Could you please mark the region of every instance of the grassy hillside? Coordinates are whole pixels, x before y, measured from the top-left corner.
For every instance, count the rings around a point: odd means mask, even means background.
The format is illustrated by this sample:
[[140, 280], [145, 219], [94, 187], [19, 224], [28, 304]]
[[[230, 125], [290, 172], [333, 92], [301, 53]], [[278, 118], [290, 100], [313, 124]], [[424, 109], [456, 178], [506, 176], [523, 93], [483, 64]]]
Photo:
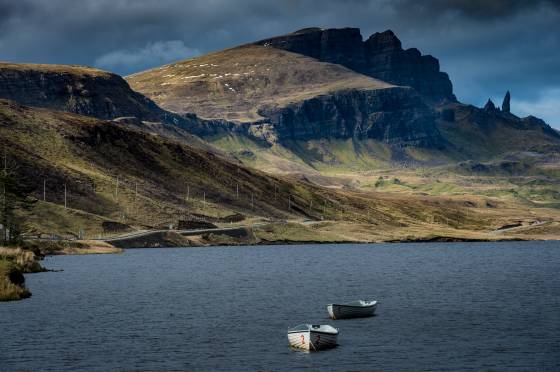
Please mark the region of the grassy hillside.
[[37, 71], [48, 73], [71, 74], [77, 76], [99, 77], [108, 78], [111, 74], [105, 71], [87, 66], [77, 65], [67, 65], [45, 64], [30, 64], [4, 62], [0, 61], [0, 71], [36, 72]]
[[[104, 222], [111, 220], [149, 226], [166, 225], [190, 214], [225, 216], [238, 212], [253, 214], [253, 210], [267, 216], [281, 216], [288, 211], [280, 203], [280, 196], [292, 191], [293, 185], [289, 182], [276, 179], [223, 160], [216, 155], [117, 124], [66, 113], [24, 107], [8, 101], [0, 101], [0, 133], [11, 169], [16, 172], [22, 185], [33, 190], [38, 200], [31, 221], [32, 225], [47, 227], [47, 231], [77, 232], [81, 225], [99, 231]], [[268, 199], [262, 195], [275, 187], [278, 191], [278, 199]], [[66, 184], [66, 208], [64, 208], [64, 188]], [[45, 201], [43, 201], [43, 182], [45, 186]]]
[[356, 73], [341, 66], [322, 62], [297, 54], [269, 47], [253, 45], [247, 45], [221, 51], [175, 63], [125, 77], [132, 88], [148, 96], [165, 109], [176, 112], [193, 112], [204, 118], [221, 118], [239, 122], [261, 120], [258, 109], [267, 106], [280, 106], [336, 91], [352, 89], [379, 89], [391, 87], [390, 84]]
[[[462, 236], [474, 234], [480, 238], [492, 230], [521, 218], [528, 223], [536, 219], [555, 220], [554, 210], [544, 208], [534, 212], [513, 203], [489, 202], [481, 195], [474, 204], [464, 197], [430, 196], [381, 193], [376, 190], [320, 187], [303, 178], [269, 175], [223, 159], [214, 154], [154, 135], [130, 129], [115, 123], [66, 113], [25, 107], [9, 101], [0, 100], [0, 135], [9, 171], [15, 174], [21, 186], [32, 191], [32, 195], [37, 199], [31, 211], [27, 212], [27, 233], [78, 236], [82, 228], [86, 237], [154, 227], [166, 227], [183, 219], [208, 219], [219, 225], [229, 225], [228, 216], [234, 216], [237, 224], [246, 225], [261, 221], [273, 226], [286, 220], [296, 224], [293, 237], [306, 236], [305, 240], [340, 240], [367, 241], [443, 235]], [[289, 235], [293, 225], [261, 232], [258, 227], [254, 236], [273, 241], [271, 234], [277, 232], [280, 240]], [[311, 239], [312, 235], [324, 238]], [[64, 198], [66, 185], [66, 208]]]

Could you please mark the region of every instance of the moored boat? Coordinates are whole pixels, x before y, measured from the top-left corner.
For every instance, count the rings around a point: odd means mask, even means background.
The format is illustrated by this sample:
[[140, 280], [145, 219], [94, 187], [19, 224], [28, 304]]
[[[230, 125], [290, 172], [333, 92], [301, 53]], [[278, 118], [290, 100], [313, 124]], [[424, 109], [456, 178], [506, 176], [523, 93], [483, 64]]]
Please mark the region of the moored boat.
[[377, 305], [378, 301], [372, 301], [359, 300], [341, 304], [331, 304], [327, 305], [327, 309], [331, 318], [335, 319], [356, 318], [373, 316], [375, 312]]
[[321, 325], [301, 324], [288, 330], [288, 338], [290, 346], [310, 351], [317, 351], [334, 347], [337, 345], [338, 329], [335, 328], [329, 325]]

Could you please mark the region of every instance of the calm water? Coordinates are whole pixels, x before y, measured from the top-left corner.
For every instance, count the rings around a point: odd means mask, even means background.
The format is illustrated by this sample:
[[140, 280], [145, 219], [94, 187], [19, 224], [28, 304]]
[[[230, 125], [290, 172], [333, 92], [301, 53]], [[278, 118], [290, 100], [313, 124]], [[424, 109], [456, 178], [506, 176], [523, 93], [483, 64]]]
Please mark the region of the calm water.
[[[121, 255], [67, 256], [48, 258], [45, 266], [65, 271], [27, 275], [27, 279], [34, 296], [29, 300], [0, 304], [0, 370], [151, 370], [258, 370], [319, 369], [343, 371], [376, 370], [560, 370], [560, 242], [501, 243], [234, 247], [130, 250]], [[287, 345], [286, 328], [303, 322], [328, 323], [340, 328], [339, 348], [312, 354], [293, 351]], [[325, 306], [330, 301], [375, 298], [381, 301], [377, 316], [367, 319], [330, 321]]]

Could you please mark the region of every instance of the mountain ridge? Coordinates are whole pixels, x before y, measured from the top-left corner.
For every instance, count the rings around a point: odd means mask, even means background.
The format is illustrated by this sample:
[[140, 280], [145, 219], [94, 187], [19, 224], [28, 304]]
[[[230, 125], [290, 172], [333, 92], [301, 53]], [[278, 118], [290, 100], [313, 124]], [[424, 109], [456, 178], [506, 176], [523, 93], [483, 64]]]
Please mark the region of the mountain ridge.
[[[281, 158], [270, 153], [265, 147], [283, 147], [312, 168], [323, 161], [325, 165], [342, 164], [358, 157], [369, 158], [365, 163], [378, 164], [380, 152], [385, 154], [381, 163], [406, 162], [428, 166], [471, 159], [490, 160], [484, 156], [499, 156], [493, 149], [504, 151], [523, 151], [529, 148], [522, 140], [525, 131], [532, 131], [532, 136], [546, 142], [558, 140], [556, 134], [543, 122], [519, 118], [509, 112], [500, 112], [497, 108], [482, 110], [458, 102], [452, 91], [452, 85], [447, 74], [439, 71], [439, 61], [430, 55], [424, 56], [415, 48], [403, 50], [399, 39], [390, 30], [371, 35], [365, 42], [357, 28], [331, 29], [307, 28], [290, 34], [269, 38], [163, 66], [126, 77], [133, 88], [147, 95], [164, 108], [177, 112], [194, 111], [197, 115], [234, 121], [241, 124], [199, 135], [230, 154], [269, 169]], [[491, 135], [492, 140], [480, 141], [489, 131], [493, 120], [499, 122], [504, 132], [521, 140], [512, 142], [506, 136]], [[339, 147], [336, 142], [350, 140], [355, 143], [347, 149], [356, 152], [355, 156], [334, 155], [329, 147]], [[226, 136], [242, 136], [261, 143], [246, 148], [243, 140], [222, 140]], [[386, 79], [411, 85], [401, 86], [378, 80], [383, 75]], [[462, 139], [454, 133], [454, 126], [466, 136]], [[316, 83], [325, 83], [321, 89], [314, 89]], [[437, 87], [434, 94], [427, 86]], [[509, 102], [504, 101], [504, 108], [509, 109]], [[466, 140], [477, 138], [468, 146]], [[294, 162], [294, 169], [302, 168]], [[365, 144], [372, 139], [376, 144]], [[506, 143], [514, 143], [509, 149]]]
[[422, 55], [418, 49], [412, 48], [404, 50], [400, 41], [391, 30], [374, 33], [364, 41], [359, 29], [355, 28], [328, 29], [314, 28], [307, 28], [289, 34], [261, 40], [255, 44], [282, 49], [309, 56], [318, 60], [342, 65], [362, 74], [393, 84], [413, 87], [420, 93], [438, 102], [443, 100], [456, 101], [449, 76], [445, 73], [440, 71], [439, 61], [431, 55]]
[[[450, 96], [438, 102], [412, 87], [394, 85], [353, 70], [343, 64], [359, 70], [373, 60], [362, 56], [366, 43], [388, 59], [380, 67], [397, 66], [393, 73], [400, 74], [404, 65], [394, 55], [411, 54], [429, 61], [432, 73], [439, 72], [438, 59], [402, 49], [400, 41], [391, 31], [375, 33], [364, 42], [358, 29], [324, 29], [312, 28], [231, 48], [131, 75], [123, 79], [117, 75], [88, 67], [56, 65], [36, 65], [0, 63], [0, 96], [29, 105], [89, 115], [170, 138], [243, 161], [263, 169], [275, 169], [274, 162], [283, 163], [282, 169], [311, 170], [320, 163], [346, 166], [356, 155], [367, 160], [364, 164], [403, 162], [428, 166], [466, 160], [486, 161], [513, 151], [527, 151], [535, 147], [522, 140], [525, 135], [545, 144], [555, 144], [558, 134], [541, 120], [517, 117], [509, 112], [509, 96], [504, 98], [501, 110], [491, 103], [482, 110], [459, 103]], [[338, 147], [348, 140], [354, 144], [344, 151], [356, 151], [355, 155], [334, 154], [329, 147]], [[316, 58], [290, 51], [299, 48]], [[498, 127], [507, 136], [494, 134]]]
[[[371, 138], [397, 145], [433, 145], [438, 142], [438, 134], [433, 122], [435, 114], [412, 88], [395, 86], [355, 72], [343, 66], [321, 61], [295, 53], [253, 44], [248, 44], [167, 65], [126, 77], [133, 88], [147, 95], [164, 108], [176, 112], [192, 112], [204, 118], [218, 118], [239, 123], [237, 128], [248, 136], [272, 145], [277, 142], [284, 145], [289, 140], [321, 139], [327, 134], [337, 138]], [[302, 118], [294, 122], [290, 117]], [[417, 129], [415, 123], [421, 123]]]

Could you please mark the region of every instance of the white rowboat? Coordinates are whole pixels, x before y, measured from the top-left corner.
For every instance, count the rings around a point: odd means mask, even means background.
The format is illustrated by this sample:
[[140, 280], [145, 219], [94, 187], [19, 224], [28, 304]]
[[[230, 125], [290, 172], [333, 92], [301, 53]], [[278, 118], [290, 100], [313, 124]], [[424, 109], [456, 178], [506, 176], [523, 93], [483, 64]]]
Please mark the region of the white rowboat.
[[369, 301], [360, 300], [342, 304], [331, 304], [327, 305], [327, 309], [331, 318], [333, 319], [356, 318], [373, 316], [375, 312], [377, 305], [377, 301]]
[[302, 324], [288, 329], [288, 338], [290, 346], [310, 351], [317, 351], [334, 347], [337, 345], [338, 329], [335, 328], [329, 325], [320, 325]]

